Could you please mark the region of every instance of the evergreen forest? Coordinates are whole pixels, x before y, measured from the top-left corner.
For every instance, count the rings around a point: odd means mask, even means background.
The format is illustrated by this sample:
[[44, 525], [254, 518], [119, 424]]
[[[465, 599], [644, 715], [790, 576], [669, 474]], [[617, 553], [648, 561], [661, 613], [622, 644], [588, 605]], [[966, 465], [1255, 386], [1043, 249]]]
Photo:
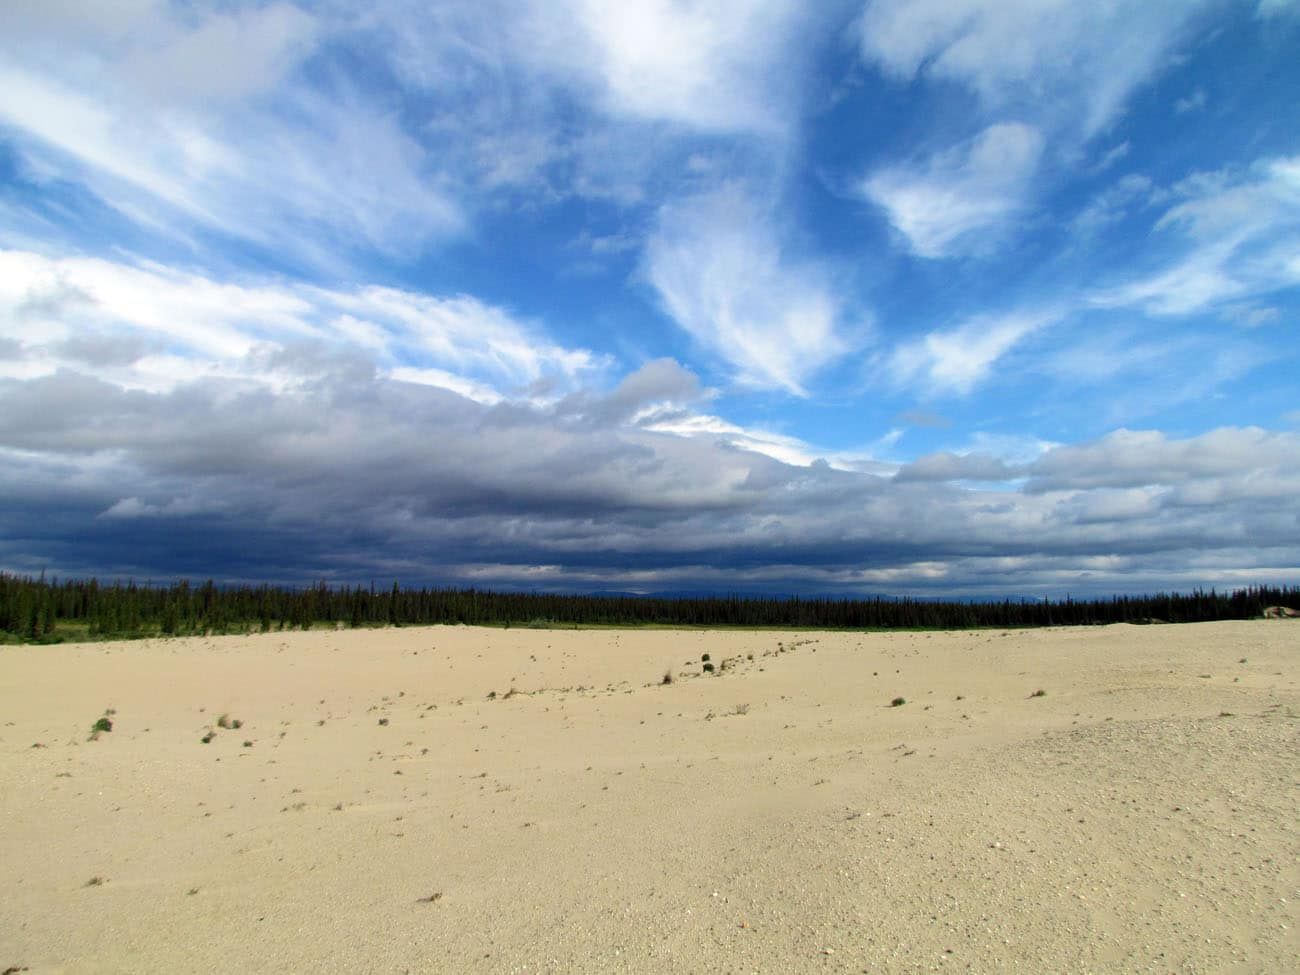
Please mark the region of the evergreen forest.
[[1300, 587], [1255, 586], [1224, 593], [1215, 590], [1089, 599], [969, 601], [879, 597], [872, 598], [716, 596], [668, 597], [497, 592], [473, 589], [340, 586], [284, 587], [180, 582], [164, 585], [36, 578], [0, 573], [0, 642], [59, 642], [70, 639], [103, 639], [341, 627], [453, 624], [501, 626], [648, 626], [851, 629], [1022, 627], [1132, 623], [1175, 623], [1257, 618], [1271, 605], [1300, 609]]

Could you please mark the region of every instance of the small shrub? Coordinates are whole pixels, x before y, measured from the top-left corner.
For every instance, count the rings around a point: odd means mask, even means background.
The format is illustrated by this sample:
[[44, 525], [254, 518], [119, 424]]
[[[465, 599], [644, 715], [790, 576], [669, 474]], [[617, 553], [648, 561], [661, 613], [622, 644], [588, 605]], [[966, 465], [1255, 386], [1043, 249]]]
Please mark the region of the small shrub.
[[222, 729], [229, 730], [232, 726], [231, 720], [228, 714], [223, 713], [217, 720], [217, 726]]
[[105, 882], [105, 878], [98, 876], [93, 876], [85, 884], [86, 887], [93, 887], [102, 886]]
[[899, 696], [901, 697], [895, 697], [891, 702], [891, 707], [900, 707], [906, 704], [906, 698]]
[[671, 685], [674, 681], [674, 676], [671, 670], [667, 670], [664, 674], [661, 681], [661, 685]]
[[244, 748], [251, 748], [254, 744], [252, 740], [246, 740], [242, 742]]
[[389, 719], [387, 717], [378, 719], [379, 726], [387, 726], [389, 723]]
[[1040, 688], [1035, 691], [1031, 694], [1031, 698], [1036, 698], [1045, 697], [1047, 693], [1045, 690]]
[[234, 729], [240, 729], [243, 725], [243, 721], [240, 719], [236, 719], [232, 721], [231, 727]]
[[711, 659], [711, 655], [708, 653], [704, 653], [701, 658], [702, 662], [709, 662]]
[[711, 663], [703, 663], [703, 672], [708, 673], [714, 672], [714, 665]]
[[201, 743], [207, 744], [211, 742], [215, 737], [215, 731], [209, 729], [201, 739]]
[[111, 732], [113, 727], [113, 721], [106, 715], [97, 720], [92, 727], [92, 732]]
[[734, 710], [734, 714], [740, 716], [747, 715], [751, 706], [747, 703], [737, 704]]

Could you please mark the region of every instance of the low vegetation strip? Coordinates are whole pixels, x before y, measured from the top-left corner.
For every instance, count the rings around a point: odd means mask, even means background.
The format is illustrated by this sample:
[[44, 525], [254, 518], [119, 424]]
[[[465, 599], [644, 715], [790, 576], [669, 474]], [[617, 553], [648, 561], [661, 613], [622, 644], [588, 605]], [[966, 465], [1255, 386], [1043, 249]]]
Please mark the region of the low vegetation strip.
[[350, 626], [455, 624], [546, 626], [678, 626], [795, 627], [829, 629], [1028, 627], [1119, 623], [1184, 622], [1258, 618], [1271, 608], [1300, 610], [1300, 587], [1251, 587], [1228, 592], [1204, 591], [1086, 600], [1011, 600], [977, 602], [878, 597], [868, 599], [714, 596], [670, 598], [479, 591], [474, 589], [342, 587], [219, 586], [211, 581], [196, 586], [187, 581], [161, 585], [83, 580], [50, 580], [0, 573], [0, 637], [10, 642], [59, 642], [65, 639], [91, 639], [301, 629], [322, 625]]

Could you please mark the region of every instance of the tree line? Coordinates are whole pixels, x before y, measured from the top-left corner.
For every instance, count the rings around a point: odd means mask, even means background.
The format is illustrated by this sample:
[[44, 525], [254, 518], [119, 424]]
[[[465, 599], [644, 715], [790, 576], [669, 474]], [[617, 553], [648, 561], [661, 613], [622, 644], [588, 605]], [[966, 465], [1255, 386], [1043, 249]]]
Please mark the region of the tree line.
[[300, 629], [321, 625], [350, 626], [453, 624], [484, 625], [666, 625], [851, 629], [1021, 627], [1147, 622], [1195, 622], [1259, 617], [1269, 605], [1300, 609], [1300, 587], [1255, 586], [1222, 593], [1215, 590], [1077, 600], [1009, 600], [976, 602], [880, 597], [864, 599], [732, 596], [664, 597], [498, 592], [471, 589], [340, 586], [321, 584], [305, 588], [178, 582], [165, 585], [36, 578], [0, 573], [0, 631], [13, 640], [54, 642], [74, 632], [94, 639]]

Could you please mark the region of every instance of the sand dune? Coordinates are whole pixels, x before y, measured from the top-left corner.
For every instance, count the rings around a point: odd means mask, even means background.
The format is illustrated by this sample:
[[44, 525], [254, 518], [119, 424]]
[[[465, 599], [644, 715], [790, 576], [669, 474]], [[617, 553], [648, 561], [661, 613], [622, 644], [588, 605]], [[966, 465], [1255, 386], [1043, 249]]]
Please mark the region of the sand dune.
[[[1265, 622], [970, 633], [843, 633], [495, 630], [442, 627], [0, 649], [0, 864], [0, 964], [40, 972], [824, 972], [1300, 972], [1300, 686], [1300, 626]], [[113, 730], [86, 740], [107, 708]], [[703, 653], [719, 671], [701, 674]]]

